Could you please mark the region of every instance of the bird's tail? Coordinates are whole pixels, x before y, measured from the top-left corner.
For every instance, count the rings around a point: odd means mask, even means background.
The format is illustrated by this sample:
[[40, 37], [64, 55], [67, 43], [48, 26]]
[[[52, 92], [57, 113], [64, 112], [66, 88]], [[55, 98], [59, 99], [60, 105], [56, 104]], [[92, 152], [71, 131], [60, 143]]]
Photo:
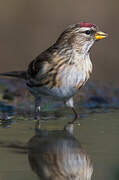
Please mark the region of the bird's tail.
[[0, 76], [7, 76], [14, 77], [22, 79], [26, 79], [25, 80], [27, 79], [27, 75], [26, 71], [14, 71], [10, 72], [0, 73]]

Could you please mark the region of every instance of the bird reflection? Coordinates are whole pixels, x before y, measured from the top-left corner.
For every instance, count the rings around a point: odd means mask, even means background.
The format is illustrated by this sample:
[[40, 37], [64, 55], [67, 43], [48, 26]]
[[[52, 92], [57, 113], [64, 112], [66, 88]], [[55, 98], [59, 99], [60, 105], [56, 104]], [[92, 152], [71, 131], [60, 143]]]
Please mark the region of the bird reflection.
[[80, 144], [77, 139], [73, 136], [73, 131], [74, 127], [73, 124], [67, 124], [64, 129], [65, 130], [50, 131], [37, 129], [36, 134], [34, 137], [32, 137], [28, 143], [28, 157], [30, 165], [32, 169], [38, 176], [41, 180], [90, 180], [92, 175], [93, 169], [92, 163], [90, 158], [87, 154], [82, 148]]

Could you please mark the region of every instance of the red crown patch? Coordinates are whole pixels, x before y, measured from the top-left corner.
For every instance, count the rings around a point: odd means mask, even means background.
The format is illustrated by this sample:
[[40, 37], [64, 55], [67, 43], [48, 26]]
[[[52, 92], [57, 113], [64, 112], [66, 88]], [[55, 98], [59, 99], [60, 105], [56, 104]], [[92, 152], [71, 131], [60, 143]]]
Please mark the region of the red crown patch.
[[80, 25], [80, 27], [91, 27], [89, 28], [93, 27], [96, 27], [96, 25], [91, 23], [83, 22], [81, 22]]

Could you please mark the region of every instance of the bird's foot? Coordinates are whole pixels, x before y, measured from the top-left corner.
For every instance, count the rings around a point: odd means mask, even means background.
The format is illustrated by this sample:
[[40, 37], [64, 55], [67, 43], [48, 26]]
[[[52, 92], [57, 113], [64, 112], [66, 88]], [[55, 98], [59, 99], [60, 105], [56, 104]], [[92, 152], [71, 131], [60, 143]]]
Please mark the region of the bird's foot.
[[35, 112], [35, 116], [34, 119], [36, 120], [35, 125], [35, 130], [41, 129], [40, 128], [40, 112]]
[[34, 116], [35, 120], [40, 120], [40, 112], [35, 112], [35, 118]]
[[72, 124], [80, 126], [80, 123], [79, 122], [75, 122]]
[[74, 122], [74, 120], [68, 123], [70, 123], [71, 124], [80, 126], [80, 124], [79, 121], [78, 123], [76, 119]]

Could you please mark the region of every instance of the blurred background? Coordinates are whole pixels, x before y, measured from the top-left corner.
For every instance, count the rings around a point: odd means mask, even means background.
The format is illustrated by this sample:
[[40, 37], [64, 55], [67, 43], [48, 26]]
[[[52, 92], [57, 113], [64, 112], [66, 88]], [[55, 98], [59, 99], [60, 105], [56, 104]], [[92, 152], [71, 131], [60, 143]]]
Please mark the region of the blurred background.
[[54, 0], [22, 0], [18, 1], [14, 0], [0, 0], [0, 72], [25, 69], [31, 60], [37, 56], [41, 52], [47, 48], [55, 42], [60, 33], [64, 30], [66, 26], [70, 24], [75, 23], [82, 21], [86, 21], [94, 23], [99, 26], [100, 30], [105, 32], [109, 34], [109, 37], [106, 39], [96, 43], [92, 49], [91, 53], [92, 59], [94, 66], [94, 71], [92, 77], [93, 80], [103, 81], [118, 83], [118, 68], [119, 64], [118, 55], [118, 39], [119, 19], [118, 21], [119, 13], [119, 2], [116, 0], [102, 0], [98, 1], [94, 0], [86, 1], [88, 0], [62, 0], [58, 1]]

